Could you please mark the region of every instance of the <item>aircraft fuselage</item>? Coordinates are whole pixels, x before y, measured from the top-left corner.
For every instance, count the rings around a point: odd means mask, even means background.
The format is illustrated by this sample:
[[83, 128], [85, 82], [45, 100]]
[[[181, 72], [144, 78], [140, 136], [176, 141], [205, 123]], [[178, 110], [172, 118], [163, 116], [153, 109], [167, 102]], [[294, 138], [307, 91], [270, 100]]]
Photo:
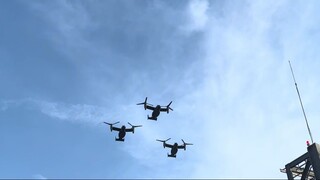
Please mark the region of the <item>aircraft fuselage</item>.
[[176, 157], [176, 155], [178, 151], [178, 145], [176, 142], [171, 149], [171, 154], [169, 155], [168, 153], [168, 157]]
[[160, 105], [157, 105], [155, 109], [153, 110], [152, 115], [153, 118], [157, 118], [159, 116], [160, 112], [160, 107], [161, 109]]
[[153, 109], [152, 115], [150, 118], [148, 115], [148, 119], [157, 120], [158, 115], [159, 117], [161, 106], [159, 105], [157, 105], [154, 110]]
[[122, 126], [121, 129], [118, 134], [118, 140], [116, 137], [116, 141], [124, 141], [123, 137], [124, 138], [126, 134], [125, 128], [126, 130], [126, 127], [124, 126]]

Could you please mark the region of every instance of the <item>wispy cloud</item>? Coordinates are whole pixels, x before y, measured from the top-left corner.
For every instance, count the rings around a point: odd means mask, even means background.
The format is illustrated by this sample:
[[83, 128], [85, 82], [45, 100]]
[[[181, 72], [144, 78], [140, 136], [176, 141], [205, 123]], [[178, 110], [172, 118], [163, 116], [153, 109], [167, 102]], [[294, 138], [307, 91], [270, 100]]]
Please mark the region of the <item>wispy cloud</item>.
[[[79, 70], [84, 71], [87, 65], [93, 66], [86, 75], [88, 85], [92, 90], [88, 94], [106, 106], [48, 101], [32, 99], [13, 101], [3, 101], [0, 107], [3, 112], [14, 106], [28, 105], [54, 119], [89, 124], [94, 124], [108, 119], [121, 119], [124, 125], [127, 121], [136, 124], [143, 124], [143, 128], [137, 130], [134, 136], [128, 136], [129, 140], [123, 147], [143, 167], [149, 167], [152, 171], [148, 175], [154, 177], [237, 178], [285, 178], [279, 171], [285, 164], [305, 151], [304, 143], [307, 137], [287, 62], [290, 57], [298, 60], [293, 62], [301, 79], [306, 79], [303, 96], [307, 107], [317, 107], [317, 100], [320, 96], [315, 89], [320, 88], [318, 69], [319, 47], [318, 19], [317, 6], [298, 2], [294, 3], [288, 1], [266, 2], [262, 1], [248, 2], [223, 1], [225, 3], [214, 3], [214, 1], [191, 0], [182, 9], [166, 8], [166, 4], [155, 0], [155, 6], [148, 4], [145, 9], [135, 6], [134, 13], [116, 19], [124, 24], [113, 30], [110, 25], [100, 31], [109, 30], [110, 34], [103, 43], [87, 38], [87, 33], [99, 26], [88, 9], [81, 2], [59, 1], [48, 6], [40, 4], [40, 9], [57, 32], [52, 39], [56, 41], [56, 47], [67, 54], [71, 61], [77, 62], [81, 59], [92, 63], [83, 63]], [[145, 96], [152, 96], [150, 103], [164, 105], [172, 99], [174, 111], [168, 115], [162, 114], [157, 122], [147, 121], [145, 116], [151, 112], [135, 105], [139, 99], [143, 100]], [[186, 151], [180, 152], [174, 162], [166, 158], [167, 150], [154, 140], [169, 138], [178, 143], [182, 138], [195, 144]], [[320, 116], [315, 108], [309, 113], [312, 126], [318, 127], [319, 123], [315, 119]], [[112, 42], [113, 32], [120, 33]], [[187, 21], [179, 22], [182, 17], [187, 17]], [[293, 150], [288, 155], [288, 149]], [[102, 61], [91, 60], [96, 58]], [[139, 15], [139, 21], [135, 18]], [[187, 31], [188, 37], [184, 36]]]
[[0, 108], [2, 111], [6, 111], [9, 107], [15, 106], [19, 104], [19, 101], [5, 100], [4, 100], [0, 102]]
[[69, 58], [66, 58], [72, 62], [81, 64], [85, 56], [86, 57], [96, 58], [101, 56], [101, 52], [105, 52], [98, 47], [93, 45], [89, 37], [89, 34], [94, 32], [99, 26], [90, 16], [83, 2], [78, 1], [78, 2], [60, 0], [53, 2], [34, 2], [29, 4], [31, 8], [35, 11], [37, 15], [41, 16], [46, 22], [49, 28], [44, 32], [47, 39], [54, 43], [58, 51], [61, 52]]
[[209, 3], [207, 0], [190, 0], [188, 6], [187, 5], [186, 15], [188, 16], [187, 20], [187, 24], [183, 26], [183, 29], [190, 33], [204, 30], [207, 24], [208, 19], [208, 15]]
[[58, 103], [41, 101], [34, 101], [36, 104], [41, 110], [41, 112], [49, 116], [63, 120], [70, 120], [84, 122], [92, 123], [93, 122], [100, 122], [103, 120], [107, 119], [106, 110], [105, 108], [90, 105], [82, 104], [70, 105], [62, 103]]
[[95, 125], [100, 122], [110, 119], [112, 113], [107, 113], [107, 109], [102, 107], [84, 104], [68, 104], [64, 103], [52, 102], [29, 98], [18, 100], [1, 101], [1, 110], [5, 111], [11, 108], [15, 108], [21, 106], [22, 108], [27, 107], [33, 109], [31, 110], [39, 111], [44, 114], [54, 119], [70, 121], [78, 123], [83, 123], [88, 124]]
[[[289, 15], [299, 9], [300, 13], [310, 10], [308, 6], [304, 8], [293, 8], [287, 12], [281, 10], [283, 6], [290, 6], [286, 0], [276, 4], [270, 3], [252, 2], [236, 7], [231, 4], [224, 6], [225, 14], [223, 18], [214, 16], [212, 12], [208, 19], [210, 23], [204, 31], [206, 35], [206, 51], [207, 57], [205, 61], [207, 74], [203, 88], [198, 90], [200, 95], [198, 115], [204, 119], [202, 137], [209, 137], [201, 143], [206, 149], [200, 154], [203, 158], [199, 164], [195, 177], [245, 178], [286, 177], [277, 170], [307, 150], [304, 142], [308, 137], [296, 97], [287, 60], [297, 53], [287, 53], [295, 50], [297, 44], [307, 53], [310, 49], [302, 48], [306, 46], [301, 40], [310, 38], [304, 21], [298, 17], [293, 17]], [[292, 44], [292, 39], [286, 36], [286, 31], [303, 37]], [[303, 28], [293, 30], [296, 24], [301, 24]], [[282, 24], [290, 20], [293, 24]], [[216, 171], [209, 171], [213, 167], [217, 167]], [[267, 13], [262, 13], [263, 9], [268, 9]], [[320, 83], [314, 81], [318, 88]], [[306, 98], [312, 94], [305, 94]], [[287, 153], [290, 148], [291, 155]], [[307, 19], [312, 19], [312, 14]]]

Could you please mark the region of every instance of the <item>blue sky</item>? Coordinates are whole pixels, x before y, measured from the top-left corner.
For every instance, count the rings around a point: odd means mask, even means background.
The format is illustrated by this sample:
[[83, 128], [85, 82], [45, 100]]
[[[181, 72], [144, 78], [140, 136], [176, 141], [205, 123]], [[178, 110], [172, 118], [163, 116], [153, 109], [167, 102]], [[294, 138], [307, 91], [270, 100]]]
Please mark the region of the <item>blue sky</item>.
[[[292, 62], [315, 142], [320, 136], [315, 132], [320, 127], [318, 106], [320, 97], [319, 65], [320, 15], [318, 11], [319, 1], [244, 1], [211, 1], [201, 0], [179, 1], [140, 0], [132, 1], [119, 0], [99, 1], [0, 1], [0, 104], [0, 178], [218, 178], [287, 178], [278, 170], [306, 151], [305, 141], [309, 139], [288, 64], [288, 59]], [[147, 95], [151, 104], [165, 105], [172, 100], [173, 113], [161, 114], [157, 122], [145, 120], [150, 112], [135, 104], [143, 101]], [[128, 134], [124, 143], [114, 142], [115, 134], [102, 121], [114, 122], [121, 121], [120, 125], [130, 123], [144, 126], [136, 130], [135, 134]], [[176, 159], [166, 158], [169, 149], [163, 149], [162, 144], [154, 140], [172, 138], [171, 143], [178, 142], [182, 139], [195, 144], [184, 151], [179, 151]]]

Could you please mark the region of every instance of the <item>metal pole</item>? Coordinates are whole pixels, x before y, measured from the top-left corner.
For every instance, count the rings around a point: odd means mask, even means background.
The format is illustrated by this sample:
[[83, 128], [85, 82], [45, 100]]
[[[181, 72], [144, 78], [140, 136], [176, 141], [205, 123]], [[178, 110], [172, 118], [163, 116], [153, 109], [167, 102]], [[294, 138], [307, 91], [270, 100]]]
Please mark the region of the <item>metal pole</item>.
[[300, 94], [298, 88], [295, 78], [292, 67], [290, 61], [289, 62], [290, 67], [292, 74], [293, 78], [296, 88], [297, 93], [300, 101], [300, 103], [303, 113], [307, 127], [312, 143], [313, 143], [313, 140], [310, 128], [309, 127], [309, 126], [306, 115], [303, 105]]

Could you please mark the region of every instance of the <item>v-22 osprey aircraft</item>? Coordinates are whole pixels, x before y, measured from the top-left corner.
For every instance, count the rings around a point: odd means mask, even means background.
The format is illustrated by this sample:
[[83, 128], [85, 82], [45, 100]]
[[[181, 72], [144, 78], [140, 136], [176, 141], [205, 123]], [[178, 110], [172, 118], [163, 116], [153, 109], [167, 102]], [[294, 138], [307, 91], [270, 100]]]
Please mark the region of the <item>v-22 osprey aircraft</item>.
[[130, 132], [134, 133], [134, 128], [138, 127], [142, 127], [142, 125], [135, 126], [131, 124], [128, 121], [128, 124], [132, 127], [130, 128], [125, 128], [127, 127], [123, 125], [121, 128], [116, 127], [112, 126], [119, 123], [119, 121], [115, 123], [110, 123], [104, 122], [104, 123], [109, 125], [110, 127], [110, 131], [116, 131], [120, 132], [118, 134], [118, 138], [115, 138], [116, 141], [122, 141], [123, 143], [124, 139], [124, 138], [126, 134], [126, 132]]
[[151, 117], [147, 116], [149, 120], [155, 120], [156, 122], [158, 115], [159, 117], [160, 112], [165, 112], [169, 113], [170, 109], [172, 112], [173, 110], [170, 106], [172, 102], [172, 101], [166, 106], [159, 106], [161, 105], [154, 106], [151, 104], [147, 103], [147, 97], [146, 97], [144, 102], [136, 104], [139, 105], [144, 105], [144, 108], [145, 110], [148, 109], [153, 111]]

